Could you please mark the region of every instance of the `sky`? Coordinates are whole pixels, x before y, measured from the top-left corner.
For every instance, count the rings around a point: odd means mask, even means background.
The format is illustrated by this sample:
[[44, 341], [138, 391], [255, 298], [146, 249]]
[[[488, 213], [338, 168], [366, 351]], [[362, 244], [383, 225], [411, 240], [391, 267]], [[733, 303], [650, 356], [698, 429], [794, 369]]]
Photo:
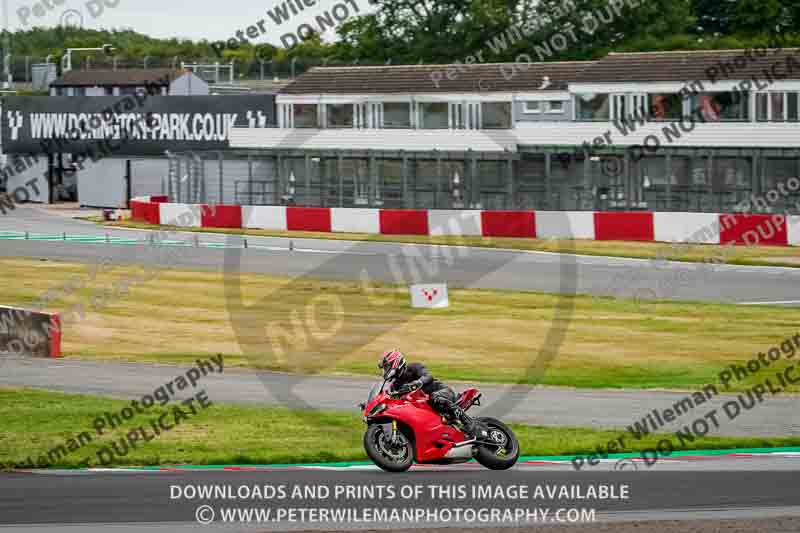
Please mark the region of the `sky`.
[[[337, 25], [352, 17], [372, 11], [374, 7], [366, 0], [267, 0], [263, 2], [256, 0], [190, 0], [185, 2], [170, 0], [8, 0], [8, 25], [10, 30], [25, 29], [35, 26], [56, 26], [61, 22], [95, 29], [128, 28], [154, 37], [167, 38], [173, 37], [215, 41], [235, 38], [237, 30], [242, 30], [246, 38], [255, 44], [268, 43], [281, 46], [281, 37], [289, 33], [297, 34], [299, 24], [315, 24], [316, 16], [329, 14], [329, 19]], [[278, 24], [267, 14], [277, 8], [289, 16]], [[327, 41], [335, 39], [335, 32], [326, 27], [323, 34]], [[293, 3], [296, 13], [290, 10], [286, 3]], [[256, 37], [247, 37], [248, 26], [252, 26], [251, 35]], [[290, 42], [290, 37], [283, 40]]]

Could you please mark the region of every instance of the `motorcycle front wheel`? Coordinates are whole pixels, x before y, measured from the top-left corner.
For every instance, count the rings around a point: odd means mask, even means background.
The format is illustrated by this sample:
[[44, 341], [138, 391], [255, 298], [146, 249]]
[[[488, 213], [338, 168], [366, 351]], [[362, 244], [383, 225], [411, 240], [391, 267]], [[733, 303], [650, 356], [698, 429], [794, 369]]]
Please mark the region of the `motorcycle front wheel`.
[[364, 436], [364, 445], [366, 453], [374, 463], [382, 469], [389, 472], [403, 472], [409, 469], [413, 463], [413, 451], [411, 442], [402, 432], [398, 432], [396, 442], [392, 443], [392, 434], [382, 424], [374, 424], [369, 426]]
[[476, 420], [487, 428], [489, 435], [485, 442], [479, 445], [475, 458], [480, 464], [487, 468], [494, 470], [503, 470], [511, 468], [517, 461], [520, 453], [520, 447], [517, 439], [510, 427], [495, 418], [483, 417]]

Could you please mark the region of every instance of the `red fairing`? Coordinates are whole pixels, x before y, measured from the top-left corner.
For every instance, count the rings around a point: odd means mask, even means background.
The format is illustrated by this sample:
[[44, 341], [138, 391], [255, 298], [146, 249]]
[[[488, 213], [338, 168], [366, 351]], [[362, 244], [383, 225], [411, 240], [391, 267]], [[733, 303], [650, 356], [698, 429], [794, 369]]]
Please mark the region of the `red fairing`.
[[457, 399], [457, 403], [461, 409], [466, 410], [470, 408], [473, 404], [476, 398], [480, 396], [480, 391], [475, 388], [468, 388], [461, 393]]
[[466, 440], [466, 436], [458, 429], [444, 423], [442, 417], [428, 404], [428, 395], [418, 390], [400, 398], [393, 398], [384, 393], [379, 394], [373, 401], [366, 405], [364, 414], [366, 418], [376, 405], [382, 404], [386, 405], [386, 409], [376, 415], [377, 418], [395, 420], [413, 429], [416, 448], [416, 459], [417, 463], [434, 462], [444, 459], [446, 454], [452, 449], [455, 444]]

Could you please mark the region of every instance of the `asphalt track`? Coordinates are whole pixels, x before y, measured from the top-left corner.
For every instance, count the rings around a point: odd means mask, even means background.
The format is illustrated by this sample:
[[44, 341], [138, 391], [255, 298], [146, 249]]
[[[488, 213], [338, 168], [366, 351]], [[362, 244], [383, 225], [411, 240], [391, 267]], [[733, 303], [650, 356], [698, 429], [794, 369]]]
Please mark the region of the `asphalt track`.
[[[421, 467], [395, 477], [370, 469], [257, 469], [253, 471], [65, 472], [0, 474], [0, 531], [124, 532], [133, 531], [275, 531], [398, 530], [398, 524], [350, 524], [346, 527], [323, 524], [278, 522], [254, 525], [198, 526], [193, 518], [199, 502], [170, 499], [170, 484], [254, 484], [407, 483], [424, 484], [461, 483], [469, 486], [482, 483], [630, 483], [632, 500], [592, 502], [599, 524], [551, 528], [558, 531], [800, 531], [798, 458], [790, 454], [782, 457], [726, 458], [712, 460], [663, 460], [652, 467], [614, 471], [615, 462], [605, 462], [590, 471], [577, 472], [564, 463], [522, 464], [510, 472], [494, 473], [468, 465], [453, 468]], [[420, 281], [442, 281], [470, 287], [563, 292], [565, 264], [573, 264], [574, 292], [625, 297], [732, 302], [800, 302], [800, 269], [726, 266], [709, 267], [692, 264], [560, 254], [384, 243], [291, 239], [247, 237], [250, 247], [239, 255], [237, 269], [280, 275], [355, 279], [363, 268], [375, 279], [398, 282], [385, 258], [421, 253], [432, 268], [419, 270]], [[681, 393], [646, 391], [575, 391], [563, 389], [535, 388], [515, 391], [520, 400], [506, 418], [530, 423], [622, 428], [654, 408], [666, 408], [685, 396]], [[3, 361], [0, 385], [26, 386], [135, 399], [177, 374], [175, 367], [75, 360], [39, 361], [10, 358]], [[25, 207], [0, 218], [0, 230], [142, 238], [142, 245], [116, 245], [14, 240], [0, 240], [0, 256], [46, 258], [91, 262], [110, 257], [119, 263], [156, 261], [144, 243], [150, 232], [110, 229]], [[203, 383], [212, 401], [269, 405], [282, 402], [273, 395], [287, 381], [286, 375], [227, 370], [222, 376], [208, 376]], [[775, 398], [727, 423], [718, 435], [797, 435], [800, 431], [793, 398]], [[305, 405], [346, 410], [363, 398], [369, 379], [308, 377], [297, 381], [294, 393]], [[209, 247], [226, 243], [238, 247], [242, 241], [222, 235], [178, 233], [169, 237], [201, 244], [184, 248], [173, 264], [179, 267], [222, 269], [226, 251]], [[481, 524], [474, 531], [540, 531], [543, 526], [516, 528]], [[403, 524], [403, 528], [433, 531], [434, 524]], [[482, 387], [487, 396], [502, 395], [503, 387]], [[447, 523], [448, 529], [468, 524]]]
[[[492, 385], [481, 385], [486, 407], [476, 408], [478, 413], [535, 425], [607, 428], [626, 428], [655, 409], [664, 410], [687, 396], [685, 392], [619, 390], [581, 390], [545, 387], [516, 387]], [[73, 393], [106, 396], [124, 399], [139, 399], [188, 369], [173, 366], [73, 359], [38, 359], [19, 357], [0, 358], [0, 386], [26, 386]], [[369, 378], [309, 376], [290, 376], [282, 373], [256, 372], [226, 368], [222, 374], [208, 374], [198, 384], [213, 402], [268, 406], [279, 405], [302, 409], [308, 408], [355, 411], [375, 381]], [[797, 396], [770, 396], [732, 420], [722, 414], [721, 404], [736, 398], [728, 394], [720, 394], [662, 427], [659, 431], [676, 431], [714, 409], [719, 410], [720, 427], [710, 434], [736, 436], [800, 436], [800, 419], [797, 415]], [[500, 404], [513, 406], [510, 412], [493, 402], [507, 394], [506, 401]], [[291, 387], [292, 396], [285, 394], [287, 387]], [[188, 389], [183, 393], [188, 397], [193, 389]]]
[[[800, 303], [800, 269], [777, 267], [752, 267], [642, 260], [553, 253], [498, 250], [482, 248], [312, 239], [294, 239], [271, 237], [248, 237], [248, 248], [237, 255], [235, 268], [240, 271], [281, 275], [353, 280], [366, 271], [371, 279], [388, 282], [411, 282], [446, 281], [452, 285], [479, 288], [540, 291], [553, 293], [568, 292], [636, 298], [744, 303], [763, 302]], [[157, 254], [149, 253], [146, 240], [153, 232], [99, 227], [95, 224], [58, 215], [33, 207], [20, 207], [6, 216], [0, 216], [0, 230], [50, 234], [104, 235], [142, 239], [142, 245], [131, 246], [48, 241], [0, 240], [0, 256], [46, 258], [86, 262], [98, 261], [109, 257], [120, 263], [143, 263], [159, 261]], [[242, 245], [241, 238], [216, 234], [171, 233], [169, 237], [193, 243], [196, 238], [202, 246], [183, 248], [170, 264], [176, 267], [226, 269], [226, 250], [204, 246]], [[406, 275], [399, 278], [388, 258], [419, 259]]]
[[[798, 456], [789, 457], [725, 458], [713, 461], [681, 460], [659, 462], [647, 471], [596, 470], [576, 473], [568, 464], [526, 463], [504, 472], [492, 472], [473, 464], [450, 467], [417, 467], [404, 474], [387, 474], [371, 468], [260, 468], [236, 470], [89, 471], [1, 474], [0, 484], [0, 531], [175, 531], [289, 531], [396, 530], [400, 524], [350, 523], [346, 525], [310, 520], [299, 522], [273, 517], [267, 522], [244, 524], [238, 519], [226, 524], [221, 519], [223, 508], [315, 508], [361, 509], [371, 507], [440, 509], [444, 508], [549, 509], [568, 508], [595, 509], [595, 520], [574, 530], [593, 531], [600, 523], [612, 522], [614, 531], [627, 530], [626, 522], [636, 526], [637, 532], [660, 531], [659, 521], [648, 527], [647, 521], [680, 520], [686, 527], [687, 521], [732, 519], [739, 523], [760, 520], [764, 531], [777, 532], [778, 517], [795, 517], [782, 523], [796, 526], [783, 531], [796, 531], [800, 514]], [[395, 498], [341, 493], [339, 498], [286, 498], [282, 500], [241, 497], [240, 487], [259, 487], [284, 485], [290, 494], [294, 485], [305, 487], [365, 486], [392, 485], [396, 488]], [[628, 498], [588, 499], [569, 495], [534, 497], [534, 487], [579, 486], [585, 495], [589, 487], [603, 484], [615, 485], [618, 497], [626, 484]], [[444, 521], [437, 522], [402, 523], [404, 529], [428, 530], [435, 526], [479, 528], [475, 531], [512, 531], [507, 528], [521, 523], [490, 524], [452, 520]], [[528, 497], [513, 499], [507, 490], [490, 498], [471, 495], [472, 486], [528, 486]], [[202, 498], [185, 494], [186, 486], [217, 485], [236, 496]], [[196, 518], [199, 507], [207, 505], [214, 511], [215, 520], [210, 526], [198, 526]], [[448, 487], [465, 486], [466, 496], [427, 492], [430, 485]], [[398, 496], [401, 485], [423, 486], [424, 496], [403, 498]], [[527, 522], [527, 531], [540, 530], [542, 523]]]

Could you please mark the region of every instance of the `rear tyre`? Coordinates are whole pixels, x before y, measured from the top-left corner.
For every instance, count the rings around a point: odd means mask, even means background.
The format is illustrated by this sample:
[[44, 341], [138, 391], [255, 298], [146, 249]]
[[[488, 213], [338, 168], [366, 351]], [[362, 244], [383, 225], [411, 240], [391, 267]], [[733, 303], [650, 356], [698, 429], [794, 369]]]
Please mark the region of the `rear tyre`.
[[383, 425], [375, 424], [369, 426], [364, 436], [364, 445], [366, 453], [374, 463], [382, 469], [389, 472], [403, 472], [409, 469], [413, 463], [413, 449], [410, 441], [402, 431], [398, 431], [396, 444], [391, 442], [392, 435]]
[[511, 429], [501, 421], [494, 418], [486, 417], [476, 419], [477, 422], [488, 428], [489, 436], [487, 442], [479, 445], [475, 458], [480, 464], [487, 468], [494, 470], [503, 470], [511, 468], [517, 461], [520, 453], [520, 448], [518, 440]]

